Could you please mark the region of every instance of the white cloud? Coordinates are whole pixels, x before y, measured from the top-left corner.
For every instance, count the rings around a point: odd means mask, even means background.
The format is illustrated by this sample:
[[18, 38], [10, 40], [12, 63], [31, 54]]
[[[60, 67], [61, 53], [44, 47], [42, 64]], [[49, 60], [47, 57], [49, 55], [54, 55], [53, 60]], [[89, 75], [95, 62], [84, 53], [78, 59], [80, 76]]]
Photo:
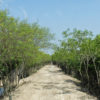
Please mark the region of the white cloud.
[[8, 4], [8, 3], [12, 1], [10, 0], [0, 0], [0, 7], [5, 8], [10, 8]]
[[5, 0], [0, 0], [0, 5], [2, 5], [4, 1]]
[[21, 11], [21, 12], [26, 20], [27, 18], [28, 20], [28, 14], [26, 10], [24, 8], [20, 7], [19, 7]]

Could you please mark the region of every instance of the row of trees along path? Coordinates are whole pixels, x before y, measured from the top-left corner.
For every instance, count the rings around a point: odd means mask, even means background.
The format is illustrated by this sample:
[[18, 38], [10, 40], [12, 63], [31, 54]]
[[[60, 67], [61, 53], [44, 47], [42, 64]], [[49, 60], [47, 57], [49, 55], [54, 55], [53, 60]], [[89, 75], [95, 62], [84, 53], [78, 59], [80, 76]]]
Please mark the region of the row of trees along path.
[[[20, 81], [20, 84], [18, 88], [13, 92], [12, 93], [12, 100], [97, 100], [96, 98], [88, 94], [81, 89], [80, 85], [80, 81], [70, 76], [64, 74], [57, 66], [51, 65], [47, 65], [42, 68], [36, 73]], [[5, 98], [5, 100], [8, 100], [8, 98]]]
[[[42, 27], [36, 23], [29, 23], [25, 20], [21, 21], [9, 15], [7, 11], [5, 9], [4, 11], [0, 10], [0, 83], [2, 83], [2, 85], [0, 85], [0, 89], [3, 88], [4, 90], [4, 94], [2, 95], [9, 95], [9, 100], [11, 96], [13, 100], [48, 100], [46, 99], [55, 100], [66, 100], [70, 99], [74, 100], [83, 99], [84, 100], [89, 99], [93, 100], [97, 99], [91, 96], [90, 96], [82, 91], [79, 85], [79, 81], [69, 76], [65, 75], [61, 72], [60, 73], [60, 69], [54, 66], [50, 65], [44, 67], [40, 70], [39, 69], [45, 64], [51, 61], [51, 57], [53, 62], [54, 63], [60, 66], [63, 71], [70, 74], [74, 73], [88, 89], [89, 91], [94, 90], [95, 90], [94, 94], [98, 94], [100, 90], [100, 34], [95, 37], [93, 35], [91, 31], [85, 30], [83, 31], [75, 29], [71, 33], [69, 29], [65, 31], [62, 33], [64, 38], [63, 39], [60, 43], [60, 47], [55, 46], [52, 41], [54, 35], [50, 32], [48, 28], [44, 27]], [[50, 50], [50, 47], [55, 47], [55, 51], [53, 55], [51, 56], [42, 51], [47, 50], [48, 47]], [[16, 86], [17, 88], [14, 93], [15, 94], [11, 94], [14, 87], [14, 90]], [[38, 70], [39, 70], [36, 74], [30, 75]], [[23, 78], [25, 78], [24, 82], [22, 82]], [[19, 81], [21, 85], [18, 85]], [[22, 79], [21, 81], [19, 80]], [[1, 92], [0, 95], [1, 97]]]

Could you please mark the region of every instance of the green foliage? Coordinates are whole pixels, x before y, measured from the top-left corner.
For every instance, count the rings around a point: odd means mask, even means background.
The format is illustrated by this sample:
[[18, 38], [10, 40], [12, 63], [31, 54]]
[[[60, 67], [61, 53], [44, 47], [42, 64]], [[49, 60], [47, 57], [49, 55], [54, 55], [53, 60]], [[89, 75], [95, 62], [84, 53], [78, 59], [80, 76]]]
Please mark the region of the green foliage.
[[52, 56], [52, 59], [54, 63], [60, 65], [64, 72], [71, 74], [76, 73], [74, 76], [79, 77], [77, 78], [81, 79], [82, 83], [88, 87], [90, 90], [90, 87], [95, 88], [95, 89], [99, 87], [100, 87], [100, 35], [99, 35], [94, 38], [91, 31], [85, 30], [83, 31], [75, 29], [71, 33], [69, 29], [66, 29], [68, 30], [63, 32], [63, 36], [64, 38], [62, 42], [61, 40], [61, 44], [60, 47], [57, 48], [55, 52]]
[[40, 27], [37, 23], [29, 24], [26, 20], [20, 21], [16, 19], [13, 17], [9, 16], [6, 10], [5, 11], [1, 11], [0, 9], [0, 73], [4, 73], [6, 75], [16, 68], [20, 69], [22, 64], [24, 63], [24, 68], [30, 69], [28, 68], [33, 67], [34, 67], [35, 64], [42, 64], [46, 62], [50, 61], [50, 58], [51, 59], [49, 55], [42, 52], [41, 49], [50, 47], [51, 45], [50, 40], [51, 40], [53, 36], [50, 32], [48, 28], [42, 27]]

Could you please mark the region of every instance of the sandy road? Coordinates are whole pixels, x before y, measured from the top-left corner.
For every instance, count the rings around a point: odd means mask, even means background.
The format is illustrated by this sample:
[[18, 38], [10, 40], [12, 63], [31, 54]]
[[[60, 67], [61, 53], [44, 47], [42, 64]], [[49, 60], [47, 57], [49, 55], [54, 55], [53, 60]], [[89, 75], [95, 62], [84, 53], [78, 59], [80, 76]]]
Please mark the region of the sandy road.
[[[13, 95], [13, 100], [98, 100], [95, 97], [91, 96], [86, 93], [82, 91], [79, 85], [79, 81], [78, 80], [67, 75], [64, 75], [63, 72], [61, 72], [59, 68], [55, 66], [51, 65], [47, 65], [45, 66], [36, 73], [25, 79], [24, 80], [24, 84], [18, 87], [12, 95]], [[8, 100], [8, 98], [4, 99], [7, 100]]]

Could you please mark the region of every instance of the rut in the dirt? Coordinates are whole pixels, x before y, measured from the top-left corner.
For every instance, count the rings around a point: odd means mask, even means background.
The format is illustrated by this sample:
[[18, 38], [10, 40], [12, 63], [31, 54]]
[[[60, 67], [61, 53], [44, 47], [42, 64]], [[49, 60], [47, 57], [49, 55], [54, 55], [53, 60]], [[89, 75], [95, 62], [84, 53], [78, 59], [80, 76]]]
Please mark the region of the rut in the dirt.
[[[57, 67], [52, 65], [46, 65], [35, 74], [34, 74], [29, 77], [25, 79], [24, 80], [23, 84], [18, 87], [15, 91], [13, 94], [12, 92], [13, 98], [11, 99], [16, 100], [98, 100], [95, 97], [91, 96], [88, 94], [82, 91], [80, 86], [80, 82], [78, 80], [67, 75], [64, 75], [62, 71]], [[4, 99], [7, 100], [8, 100], [8, 98]]]

